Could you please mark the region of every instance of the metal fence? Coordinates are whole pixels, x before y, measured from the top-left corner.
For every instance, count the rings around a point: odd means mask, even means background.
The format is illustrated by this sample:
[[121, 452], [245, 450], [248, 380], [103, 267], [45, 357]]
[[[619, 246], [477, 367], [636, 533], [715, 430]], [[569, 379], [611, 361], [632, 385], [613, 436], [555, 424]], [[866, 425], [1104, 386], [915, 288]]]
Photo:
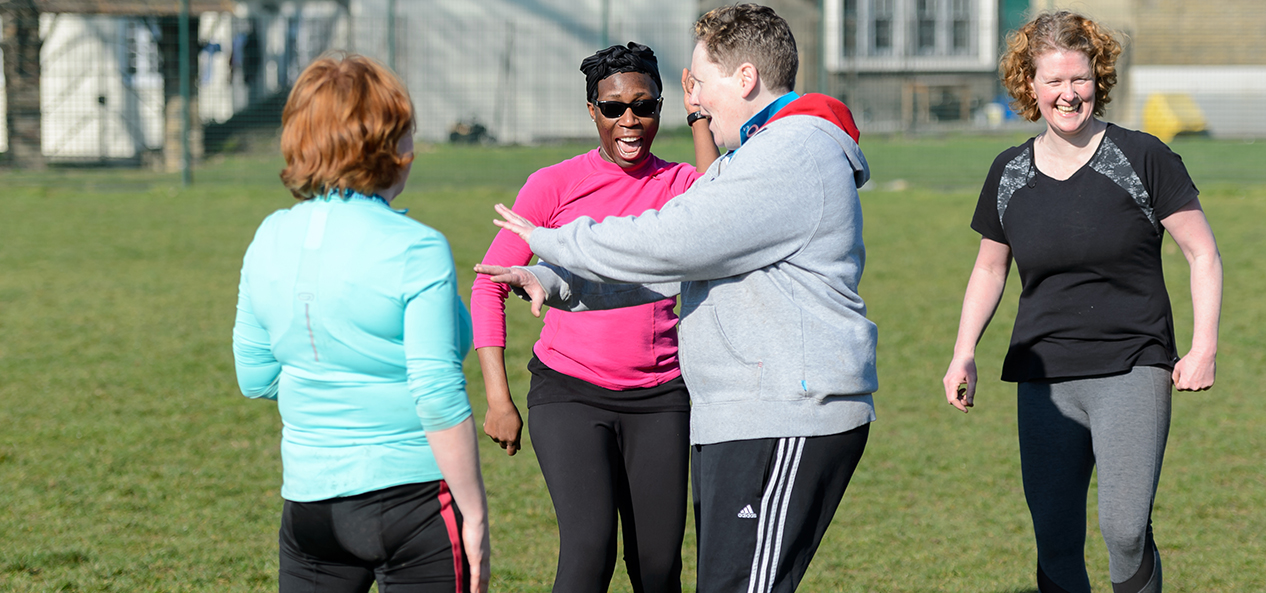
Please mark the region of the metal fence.
[[[533, 143], [594, 135], [584, 104], [584, 80], [578, 69], [581, 59], [606, 44], [636, 40], [656, 48], [665, 85], [665, 125], [682, 125], [678, 79], [691, 51], [690, 30], [697, 8], [672, 9], [651, 19], [596, 19], [545, 10], [496, 18], [463, 17], [460, 10], [428, 14], [429, 3], [330, 0], [280, 3], [274, 8], [191, 14], [189, 27], [190, 125], [185, 137], [182, 125], [185, 109], [179, 90], [179, 20], [173, 16], [119, 16], [44, 13], [18, 24], [14, 15], [3, 15], [4, 93], [0, 93], [0, 162], [10, 165], [117, 164], [179, 171], [186, 139], [193, 163], [214, 154], [276, 150], [281, 110], [289, 89], [306, 64], [324, 52], [337, 49], [371, 55], [394, 68], [409, 87], [418, 110], [418, 137], [425, 142]], [[987, 30], [988, 21], [963, 24], [948, 17], [942, 36], [934, 20], [912, 21], [907, 35], [884, 28], [886, 37], [861, 35], [876, 14], [847, 12], [859, 2], [836, 0], [808, 28], [822, 34], [802, 40], [801, 91], [827, 92], [848, 102], [864, 132], [913, 134], [948, 131], [982, 131], [1031, 126], [1014, 118], [1000, 94], [995, 67], [1001, 32]], [[1256, 107], [1266, 100], [1266, 60], [1256, 48], [1266, 40], [1266, 6], [1234, 18], [1258, 23], [1259, 40], [1221, 39], [1215, 31], [1195, 30], [1180, 39], [1159, 39], [1142, 16], [1131, 21], [1121, 77], [1108, 118], [1130, 127], [1169, 132], [1202, 132], [1218, 137], [1266, 137], [1266, 114]], [[1155, 57], [1159, 48], [1187, 45], [1180, 57]], [[939, 47], [955, 56], [928, 55]]]

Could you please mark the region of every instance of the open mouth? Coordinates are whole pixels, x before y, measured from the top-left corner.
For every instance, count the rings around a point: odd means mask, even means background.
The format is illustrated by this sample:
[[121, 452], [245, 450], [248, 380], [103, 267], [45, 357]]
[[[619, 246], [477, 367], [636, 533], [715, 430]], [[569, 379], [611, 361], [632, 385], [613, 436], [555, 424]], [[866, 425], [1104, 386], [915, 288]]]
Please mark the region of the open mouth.
[[624, 160], [633, 160], [640, 155], [643, 145], [643, 139], [640, 137], [628, 137], [626, 138], [620, 138], [616, 140], [615, 145], [620, 157]]

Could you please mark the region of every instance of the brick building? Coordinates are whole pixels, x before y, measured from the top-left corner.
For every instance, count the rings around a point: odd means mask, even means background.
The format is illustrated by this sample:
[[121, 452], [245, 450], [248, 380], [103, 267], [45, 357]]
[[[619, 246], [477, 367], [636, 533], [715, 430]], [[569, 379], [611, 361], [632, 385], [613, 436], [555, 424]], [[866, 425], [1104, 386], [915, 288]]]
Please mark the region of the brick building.
[[1257, 106], [1266, 101], [1266, 52], [1261, 49], [1266, 43], [1266, 3], [1257, 0], [1100, 0], [1095, 2], [1051, 0], [1033, 0], [1034, 10], [1065, 9], [1080, 12], [1124, 34], [1125, 51], [1121, 59], [1123, 73], [1107, 118], [1130, 127], [1145, 128], [1144, 107], [1157, 95], [1173, 95], [1192, 101], [1205, 121], [1207, 132], [1214, 137], [1241, 138], [1266, 137], [1266, 117]]

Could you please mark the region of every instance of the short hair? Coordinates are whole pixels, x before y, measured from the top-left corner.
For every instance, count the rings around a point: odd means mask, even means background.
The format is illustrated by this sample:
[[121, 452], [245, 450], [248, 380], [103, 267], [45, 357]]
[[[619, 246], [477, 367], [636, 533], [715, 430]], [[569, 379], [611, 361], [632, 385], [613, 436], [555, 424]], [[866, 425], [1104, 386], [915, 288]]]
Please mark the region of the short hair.
[[695, 40], [703, 44], [711, 61], [719, 65], [727, 74], [731, 74], [744, 62], [755, 65], [768, 90], [794, 90], [799, 63], [795, 40], [788, 23], [770, 8], [754, 4], [740, 4], [716, 8], [701, 16], [694, 26]]
[[322, 56], [310, 64], [299, 77], [290, 93], [282, 114], [281, 151], [286, 164], [280, 175], [282, 182], [297, 199], [307, 199], [334, 190], [371, 194], [395, 184], [404, 168], [412, 162], [413, 155], [398, 155], [398, 142], [414, 130], [414, 109], [407, 89], [400, 79], [386, 67], [367, 57], [354, 54], [336, 55]]
[[1036, 58], [1052, 51], [1078, 51], [1088, 58], [1094, 72], [1096, 85], [1094, 116], [1102, 116], [1111, 99], [1109, 94], [1117, 81], [1115, 62], [1123, 48], [1110, 31], [1090, 19], [1068, 11], [1051, 13], [1042, 13], [1019, 29], [1008, 35], [1006, 52], [1000, 61], [999, 69], [1003, 85], [1014, 100], [1012, 106], [1016, 113], [1030, 121], [1037, 121], [1041, 116], [1030, 81], [1036, 75]]
[[630, 41], [626, 46], [614, 45], [599, 51], [583, 60], [579, 69], [586, 75], [587, 102], [596, 102], [598, 93], [597, 88], [600, 81], [614, 74], [628, 72], [647, 74], [655, 84], [657, 93], [662, 93], [663, 86], [657, 65], [657, 59], [650, 47]]

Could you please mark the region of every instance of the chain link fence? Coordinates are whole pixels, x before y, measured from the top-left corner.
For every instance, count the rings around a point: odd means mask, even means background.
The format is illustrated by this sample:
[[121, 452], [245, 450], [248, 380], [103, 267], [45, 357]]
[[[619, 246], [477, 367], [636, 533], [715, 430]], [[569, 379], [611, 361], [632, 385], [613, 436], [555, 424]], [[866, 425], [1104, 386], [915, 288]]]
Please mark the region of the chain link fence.
[[[196, 13], [189, 20], [191, 83], [189, 146], [195, 163], [217, 153], [275, 152], [281, 111], [291, 85], [308, 62], [330, 50], [345, 50], [372, 56], [395, 69], [410, 88], [418, 113], [418, 140], [435, 143], [527, 144], [592, 136], [578, 63], [599, 47], [634, 40], [656, 49], [665, 83], [665, 126], [684, 125], [678, 76], [690, 59], [692, 23], [702, 8], [691, 2], [659, 1], [636, 17], [562, 8], [565, 2], [502, 2], [495, 17], [463, 0], [418, 2], [407, 0], [318, 0], [306, 2], [242, 2], [233, 11]], [[0, 82], [0, 163], [18, 167], [56, 165], [121, 165], [178, 171], [182, 163], [184, 101], [179, 91], [179, 20], [173, 15], [0, 12], [5, 69]], [[1009, 21], [1000, 11], [1016, 4], [1008, 0], [824, 0], [818, 9], [782, 10], [794, 24], [803, 56], [798, 90], [829, 93], [849, 103], [864, 132], [911, 134], [1029, 128], [1009, 111], [996, 78], [997, 53]], [[1108, 120], [1166, 135], [1199, 132], [1227, 138], [1266, 138], [1266, 116], [1256, 106], [1266, 100], [1266, 55], [1258, 50], [1266, 39], [1266, 4], [1236, 1], [1235, 11], [1178, 0], [1141, 0], [1113, 4], [1129, 8], [1101, 17], [1129, 40]]]

